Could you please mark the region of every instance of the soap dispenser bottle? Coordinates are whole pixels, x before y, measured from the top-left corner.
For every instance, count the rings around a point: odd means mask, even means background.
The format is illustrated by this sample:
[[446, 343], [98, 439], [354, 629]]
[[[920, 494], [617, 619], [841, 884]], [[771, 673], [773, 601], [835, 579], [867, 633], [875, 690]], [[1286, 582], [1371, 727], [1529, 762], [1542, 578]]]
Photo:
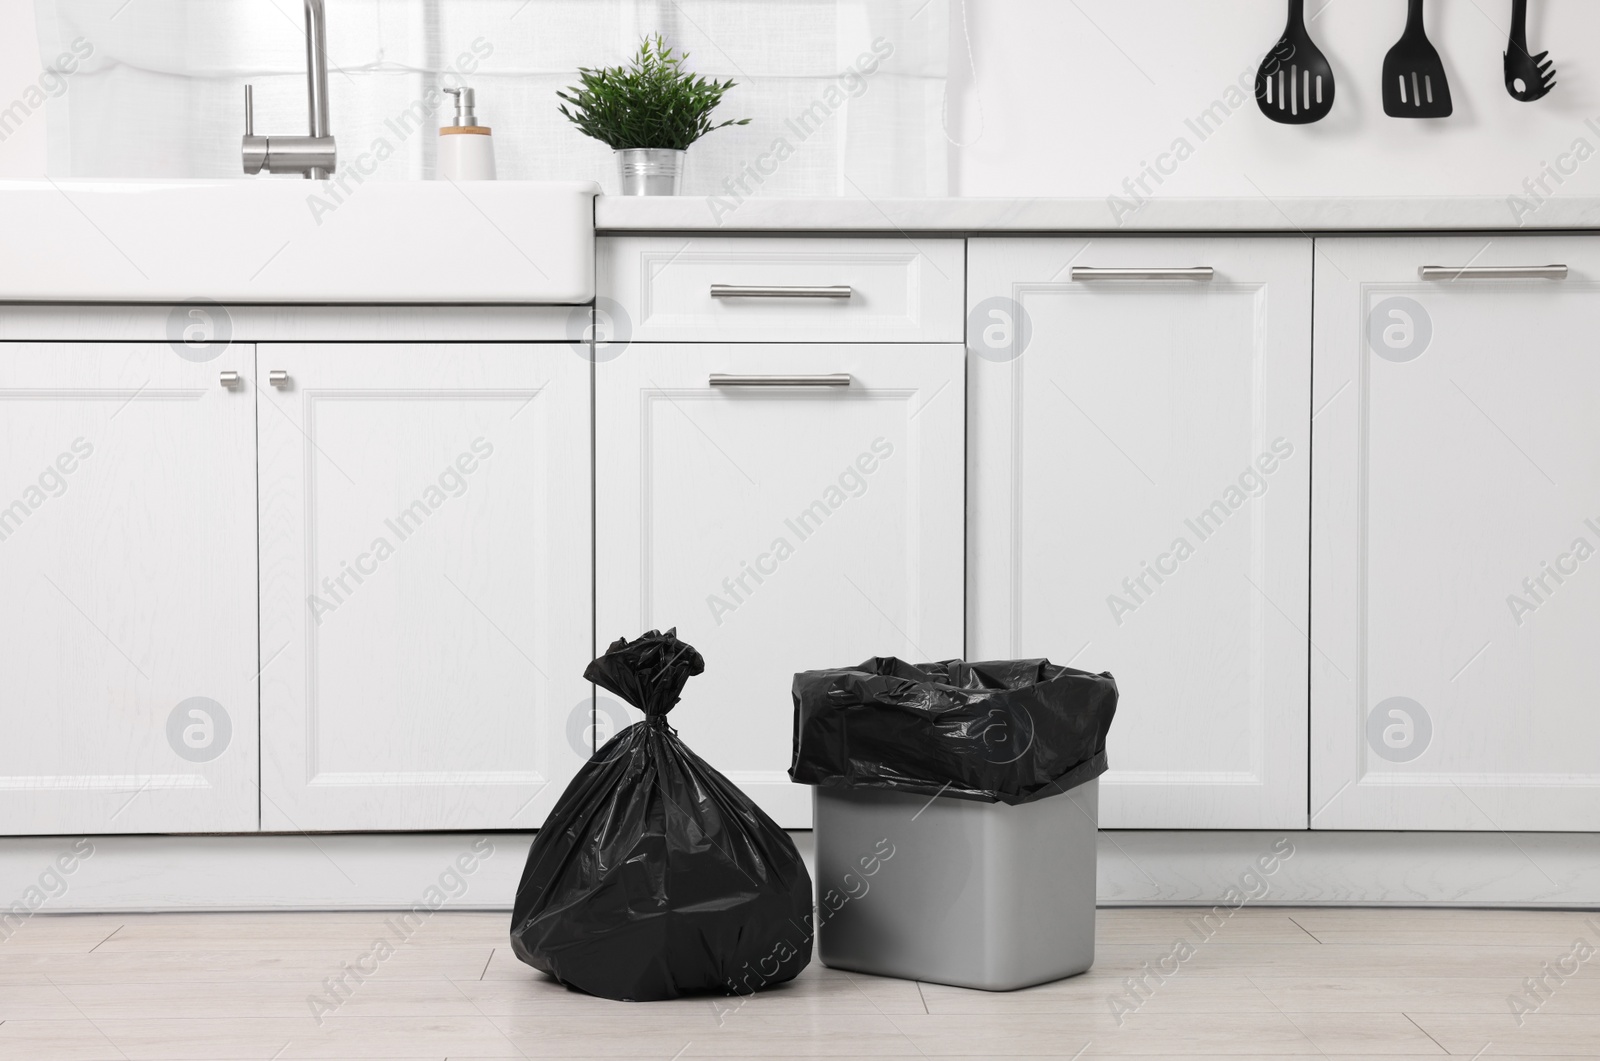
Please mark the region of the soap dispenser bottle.
[[455, 97], [456, 110], [453, 124], [440, 129], [438, 171], [441, 178], [454, 181], [473, 180], [493, 180], [496, 176], [491, 128], [479, 124], [475, 112], [475, 93], [471, 87], [443, 89]]

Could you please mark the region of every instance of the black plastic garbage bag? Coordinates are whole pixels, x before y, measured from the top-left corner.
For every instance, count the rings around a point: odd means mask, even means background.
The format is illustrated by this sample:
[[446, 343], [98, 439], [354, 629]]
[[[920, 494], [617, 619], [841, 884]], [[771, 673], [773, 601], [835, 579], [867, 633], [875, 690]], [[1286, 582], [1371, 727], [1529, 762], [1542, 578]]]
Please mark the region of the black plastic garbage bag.
[[669, 999], [693, 992], [745, 993], [793, 978], [809, 963], [813, 884], [789, 836], [729, 781], [685, 746], [665, 721], [688, 678], [705, 670], [702, 656], [670, 631], [616, 642], [586, 670], [585, 677], [646, 712], [646, 720], [628, 727], [599, 749], [569, 785], [533, 842], [514, 905], [511, 944], [519, 959], [571, 986], [602, 997], [638, 1001]]
[[793, 759], [789, 774], [795, 782], [824, 787], [874, 787], [1016, 805], [1058, 794], [1096, 777], [1107, 769], [1105, 743], [1119, 695], [1114, 677], [1055, 665], [1044, 659], [968, 663], [958, 660], [913, 665], [891, 657], [871, 659], [854, 668], [801, 672], [794, 677], [793, 694], [795, 709]]

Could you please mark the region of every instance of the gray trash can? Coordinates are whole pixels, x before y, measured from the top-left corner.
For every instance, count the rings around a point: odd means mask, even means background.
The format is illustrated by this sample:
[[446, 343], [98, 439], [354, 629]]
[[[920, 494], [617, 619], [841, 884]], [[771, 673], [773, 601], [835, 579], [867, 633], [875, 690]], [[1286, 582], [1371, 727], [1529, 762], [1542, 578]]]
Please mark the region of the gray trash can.
[[818, 957], [828, 967], [989, 990], [1013, 990], [1088, 971], [1095, 956], [1097, 780], [1090, 780], [1064, 793], [1017, 806], [872, 788], [814, 788]]
[[1052, 664], [1044, 659], [909, 664], [892, 657], [874, 657], [855, 667], [804, 672], [794, 676], [795, 730], [791, 779], [814, 787], [818, 957], [830, 967], [991, 990], [1017, 989], [1085, 972], [1093, 963], [1096, 901], [1097, 777], [1107, 769], [1105, 743], [1119, 695], [1114, 677]]

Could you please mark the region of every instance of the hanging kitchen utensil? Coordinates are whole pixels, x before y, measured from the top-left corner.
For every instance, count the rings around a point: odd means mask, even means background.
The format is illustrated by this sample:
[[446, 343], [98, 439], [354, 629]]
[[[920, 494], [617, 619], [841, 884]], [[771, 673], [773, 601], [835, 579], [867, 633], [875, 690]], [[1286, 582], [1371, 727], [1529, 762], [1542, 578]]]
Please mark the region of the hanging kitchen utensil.
[[1453, 110], [1448, 83], [1441, 57], [1426, 36], [1423, 17], [1424, 0], [1409, 0], [1407, 22], [1402, 36], [1386, 55], [1383, 65], [1383, 86], [1382, 97], [1385, 113], [1392, 117], [1415, 118], [1441, 118], [1449, 116]]
[[1548, 50], [1533, 56], [1529, 54], [1527, 42], [1527, 0], [1513, 0], [1510, 36], [1507, 49], [1504, 55], [1504, 74], [1507, 91], [1513, 98], [1523, 102], [1531, 102], [1546, 96], [1556, 83], [1553, 62], [1547, 60]]
[[1256, 75], [1255, 90], [1258, 105], [1265, 116], [1274, 121], [1285, 124], [1308, 124], [1320, 120], [1330, 112], [1334, 101], [1335, 84], [1331, 66], [1310, 37], [1304, 19], [1304, 0], [1289, 0], [1287, 25], [1280, 39], [1264, 60]]

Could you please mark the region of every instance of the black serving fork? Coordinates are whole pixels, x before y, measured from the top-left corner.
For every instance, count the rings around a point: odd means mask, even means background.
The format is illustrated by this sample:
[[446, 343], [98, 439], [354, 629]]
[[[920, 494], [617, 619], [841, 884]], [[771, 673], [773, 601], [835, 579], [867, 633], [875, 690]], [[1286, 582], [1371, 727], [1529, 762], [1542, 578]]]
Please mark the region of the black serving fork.
[[1383, 64], [1383, 84], [1382, 97], [1385, 113], [1392, 117], [1411, 118], [1447, 118], [1453, 111], [1450, 92], [1442, 60], [1426, 35], [1423, 18], [1424, 0], [1409, 0], [1407, 21], [1403, 35], [1387, 54]]
[[1527, 0], [1512, 0], [1512, 22], [1508, 46], [1504, 56], [1504, 74], [1507, 91], [1514, 99], [1524, 102], [1532, 102], [1544, 97], [1556, 84], [1556, 72], [1551, 61], [1547, 60], [1548, 50], [1533, 56], [1529, 54], [1527, 42]]

